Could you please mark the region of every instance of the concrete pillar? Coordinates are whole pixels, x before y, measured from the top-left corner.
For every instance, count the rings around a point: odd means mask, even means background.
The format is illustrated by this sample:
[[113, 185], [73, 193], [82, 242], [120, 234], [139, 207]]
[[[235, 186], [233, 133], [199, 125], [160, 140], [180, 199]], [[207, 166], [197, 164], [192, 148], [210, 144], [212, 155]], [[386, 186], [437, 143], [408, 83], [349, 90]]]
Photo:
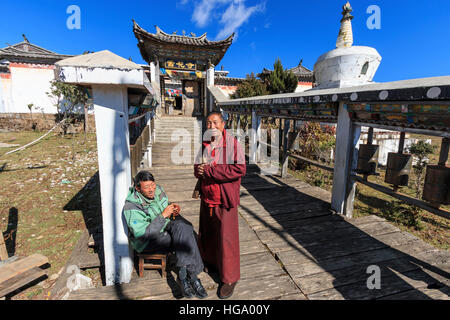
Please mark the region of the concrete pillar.
[[346, 105], [342, 101], [339, 105], [337, 126], [336, 133], [336, 150], [333, 181], [331, 206], [337, 213], [346, 215], [347, 217], [351, 218], [353, 209], [353, 205], [355, 190], [355, 184], [350, 177], [352, 171], [356, 168], [358, 152], [357, 146], [361, 130], [360, 126], [353, 124], [349, 116]]
[[120, 85], [92, 85], [97, 141], [100, 185], [103, 228], [105, 275], [107, 285], [130, 281], [133, 265], [129, 250], [126, 223], [122, 216], [123, 207], [131, 180], [131, 175], [129, 145], [127, 87]]
[[162, 109], [164, 105], [164, 98], [161, 94], [160, 75], [159, 63], [157, 60], [156, 62], [152, 61], [149, 65], [150, 65], [150, 81], [153, 85], [156, 91], [156, 96], [159, 103], [158, 107], [156, 109], [156, 114], [161, 115], [162, 113]]
[[155, 62], [150, 62], [150, 81], [153, 82], [158, 83], [159, 79], [157, 81], [156, 74], [156, 66]]
[[206, 70], [205, 89], [205, 101], [206, 111], [205, 115], [212, 111], [213, 111], [213, 107], [214, 101], [212, 94], [208, 91], [208, 86], [214, 86], [214, 66], [212, 66]]

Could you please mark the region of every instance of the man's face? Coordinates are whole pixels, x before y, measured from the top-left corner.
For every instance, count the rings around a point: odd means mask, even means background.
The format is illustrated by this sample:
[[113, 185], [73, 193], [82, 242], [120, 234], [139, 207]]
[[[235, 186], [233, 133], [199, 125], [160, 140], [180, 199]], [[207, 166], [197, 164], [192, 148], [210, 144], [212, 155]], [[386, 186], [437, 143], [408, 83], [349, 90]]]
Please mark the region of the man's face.
[[155, 194], [156, 187], [156, 183], [153, 181], [141, 181], [140, 184], [140, 186], [136, 186], [136, 190], [139, 192], [145, 197], [149, 199], [153, 199]]

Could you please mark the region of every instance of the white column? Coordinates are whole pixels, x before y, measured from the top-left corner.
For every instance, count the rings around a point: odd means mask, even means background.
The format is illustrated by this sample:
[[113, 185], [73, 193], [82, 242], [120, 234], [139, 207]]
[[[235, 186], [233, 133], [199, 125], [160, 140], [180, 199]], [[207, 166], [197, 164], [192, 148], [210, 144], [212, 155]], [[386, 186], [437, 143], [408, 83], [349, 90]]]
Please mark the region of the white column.
[[130, 281], [133, 264], [130, 257], [127, 233], [127, 226], [122, 214], [124, 204], [131, 180], [131, 175], [129, 145], [127, 87], [118, 85], [93, 85], [93, 99], [95, 115], [99, 170], [103, 227], [105, 276], [107, 285]]
[[209, 112], [213, 111], [213, 97], [211, 93], [209, 92], [208, 87], [209, 86], [213, 86], [214, 84], [214, 66], [213, 66], [206, 70], [206, 78], [205, 85], [206, 85], [205, 89], [205, 93], [206, 101], [205, 99], [206, 104], [207, 112]]
[[356, 167], [358, 150], [357, 145], [359, 139], [361, 128], [353, 124], [350, 118], [345, 103], [339, 103], [338, 118], [336, 134], [336, 152], [334, 166], [333, 184], [332, 191], [331, 207], [339, 214], [344, 214], [348, 217], [352, 216], [353, 205], [355, 189], [355, 183], [349, 177], [351, 173]]
[[149, 63], [150, 67], [150, 82], [154, 84], [154, 86], [153, 86], [156, 90], [157, 91], [156, 95], [159, 100], [159, 104], [157, 108], [156, 109], [156, 113], [159, 115], [163, 114], [162, 113], [162, 109], [164, 101], [162, 100], [164, 99], [162, 95], [161, 97], [160, 78], [159, 61], [155, 62], [153, 61]]

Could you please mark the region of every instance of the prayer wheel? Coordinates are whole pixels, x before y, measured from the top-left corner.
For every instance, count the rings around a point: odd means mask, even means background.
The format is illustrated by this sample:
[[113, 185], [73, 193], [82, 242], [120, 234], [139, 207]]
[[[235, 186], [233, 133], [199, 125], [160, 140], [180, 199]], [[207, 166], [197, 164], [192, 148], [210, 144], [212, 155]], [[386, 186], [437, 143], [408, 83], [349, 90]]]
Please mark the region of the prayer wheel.
[[356, 172], [359, 174], [375, 175], [377, 170], [378, 165], [379, 145], [369, 144], [360, 144], [359, 147], [357, 166]]
[[288, 149], [292, 149], [294, 146], [295, 140], [297, 136], [297, 132], [288, 132]]
[[450, 167], [443, 165], [428, 165], [426, 171], [422, 200], [423, 199], [427, 201], [441, 204], [446, 205], [450, 204]]
[[407, 186], [412, 165], [412, 157], [410, 154], [406, 154], [390, 152], [388, 154], [387, 167], [385, 177], [385, 182], [393, 185], [400, 186]]

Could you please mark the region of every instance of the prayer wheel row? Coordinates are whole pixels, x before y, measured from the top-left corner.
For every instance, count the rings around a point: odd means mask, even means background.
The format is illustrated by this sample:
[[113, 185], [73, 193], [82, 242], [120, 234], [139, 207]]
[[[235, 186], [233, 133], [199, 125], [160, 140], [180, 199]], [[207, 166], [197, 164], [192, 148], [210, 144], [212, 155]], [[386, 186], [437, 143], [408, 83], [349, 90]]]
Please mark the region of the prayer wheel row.
[[[446, 205], [450, 204], [450, 167], [443, 165], [427, 165], [422, 199], [434, 203]], [[412, 165], [412, 155], [400, 153], [390, 152], [388, 154], [387, 167], [384, 181], [395, 186], [407, 186]], [[359, 148], [356, 172], [359, 174], [370, 175], [375, 175], [378, 167], [379, 145], [367, 144], [361, 144]]]

